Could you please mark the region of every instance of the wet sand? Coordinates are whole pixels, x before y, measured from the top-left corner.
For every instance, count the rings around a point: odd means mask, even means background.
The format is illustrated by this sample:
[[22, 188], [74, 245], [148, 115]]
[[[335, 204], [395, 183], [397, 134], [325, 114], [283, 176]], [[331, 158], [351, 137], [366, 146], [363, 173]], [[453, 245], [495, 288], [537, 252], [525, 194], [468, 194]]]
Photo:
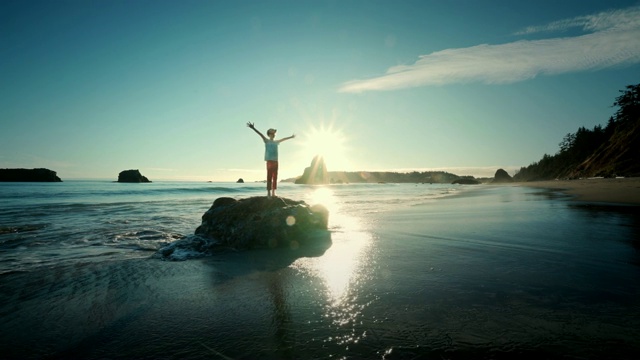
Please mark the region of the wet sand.
[[[386, 207], [387, 211], [332, 212], [332, 246], [320, 255], [266, 251], [231, 252], [182, 262], [161, 261], [153, 257], [115, 261], [95, 258], [70, 264], [56, 264], [0, 275], [0, 345], [3, 359], [303, 359], [501, 359], [524, 358], [553, 359], [636, 359], [640, 349], [640, 245], [640, 213], [616, 206], [583, 206], [555, 193], [523, 186], [477, 186], [448, 197], [409, 206]], [[410, 187], [412, 196], [419, 197], [422, 187]], [[554, 190], [568, 188], [552, 182]]]
[[515, 183], [515, 185], [558, 190], [573, 196], [575, 200], [585, 202], [612, 203], [632, 205], [640, 205], [640, 177], [632, 178], [599, 178], [589, 179], [567, 180], [541, 181], [531, 182]]

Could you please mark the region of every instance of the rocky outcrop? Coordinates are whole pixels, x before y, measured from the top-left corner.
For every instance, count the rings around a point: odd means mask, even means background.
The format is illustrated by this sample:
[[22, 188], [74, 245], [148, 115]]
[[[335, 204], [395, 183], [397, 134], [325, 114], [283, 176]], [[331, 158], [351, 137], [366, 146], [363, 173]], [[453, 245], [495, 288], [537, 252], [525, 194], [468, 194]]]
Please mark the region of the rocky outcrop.
[[119, 173], [118, 180], [117, 182], [134, 183], [149, 183], [152, 181], [149, 181], [147, 177], [143, 176], [139, 171], [140, 170], [126, 170]]
[[513, 178], [503, 169], [498, 169], [495, 174], [492, 183], [508, 183], [513, 182]]
[[239, 178], [236, 183], [244, 183], [244, 182], [243, 178]]
[[297, 184], [325, 184], [329, 183], [329, 178], [326, 166], [324, 160], [321, 156], [316, 156], [312, 161], [310, 166], [305, 169], [302, 176], [301, 176], [294, 182]]
[[224, 249], [233, 249], [238, 250], [283, 248], [307, 254], [310, 248], [323, 252], [331, 245], [330, 235], [327, 230], [329, 211], [322, 205], [310, 206], [303, 201], [297, 201], [285, 198], [273, 197], [254, 197], [237, 200], [229, 197], [222, 197], [215, 200], [212, 206], [202, 217], [201, 225], [195, 230], [195, 234], [167, 245], [157, 252], [162, 259], [179, 260], [211, 254]]
[[29, 169], [18, 168], [16, 169], [0, 169], [0, 181], [5, 182], [62, 182], [62, 180], [58, 177], [56, 172], [48, 169], [43, 168]]

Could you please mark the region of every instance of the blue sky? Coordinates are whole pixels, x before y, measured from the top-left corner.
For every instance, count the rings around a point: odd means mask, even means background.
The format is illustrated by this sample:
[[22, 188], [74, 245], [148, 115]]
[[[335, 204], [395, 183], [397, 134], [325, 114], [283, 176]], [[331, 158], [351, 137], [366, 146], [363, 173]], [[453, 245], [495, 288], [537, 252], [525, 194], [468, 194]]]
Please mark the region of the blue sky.
[[606, 123], [615, 110], [611, 104], [626, 85], [640, 83], [640, 3], [636, 1], [541, 0], [537, 1], [210, 1], [115, 0], [1, 1], [0, 13], [0, 168], [45, 167], [57, 171], [61, 179], [86, 178], [116, 179], [120, 170], [137, 169], [152, 180], [255, 181], [266, 178], [261, 139], [244, 125], [251, 120], [264, 134], [269, 127], [278, 128], [277, 138], [296, 134], [296, 138], [280, 145], [280, 179], [300, 175], [315, 153], [324, 154], [329, 170], [372, 171], [446, 170], [459, 175], [492, 176], [499, 167], [511, 172], [556, 152], [564, 134]]

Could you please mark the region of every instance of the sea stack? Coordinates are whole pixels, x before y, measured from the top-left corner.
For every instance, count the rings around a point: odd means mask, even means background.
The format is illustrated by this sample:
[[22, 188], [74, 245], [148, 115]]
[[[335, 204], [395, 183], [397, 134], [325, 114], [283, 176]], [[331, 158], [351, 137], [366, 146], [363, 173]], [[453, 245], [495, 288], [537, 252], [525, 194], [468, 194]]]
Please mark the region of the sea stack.
[[305, 168], [302, 176], [295, 180], [295, 184], [327, 184], [329, 181], [328, 172], [324, 160], [321, 156], [315, 156], [312, 161], [310, 167]]
[[150, 183], [149, 179], [141, 174], [137, 169], [135, 170], [129, 170], [121, 171], [119, 174], [117, 183], [118, 182], [131, 183]]
[[498, 169], [495, 174], [492, 183], [506, 183], [513, 182], [513, 178], [503, 169]]

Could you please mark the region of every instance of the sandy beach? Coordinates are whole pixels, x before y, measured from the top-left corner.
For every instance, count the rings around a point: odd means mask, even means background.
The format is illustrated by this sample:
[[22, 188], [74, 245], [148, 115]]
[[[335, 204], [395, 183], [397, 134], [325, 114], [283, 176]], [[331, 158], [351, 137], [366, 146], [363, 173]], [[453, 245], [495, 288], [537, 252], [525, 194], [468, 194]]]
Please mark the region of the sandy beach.
[[516, 185], [540, 188], [546, 188], [555, 190], [559, 190], [575, 197], [575, 200], [587, 202], [609, 203], [613, 203], [633, 205], [640, 205], [640, 178], [635, 177], [633, 178], [601, 178], [570, 180], [538, 181], [536, 182], [516, 183]]

